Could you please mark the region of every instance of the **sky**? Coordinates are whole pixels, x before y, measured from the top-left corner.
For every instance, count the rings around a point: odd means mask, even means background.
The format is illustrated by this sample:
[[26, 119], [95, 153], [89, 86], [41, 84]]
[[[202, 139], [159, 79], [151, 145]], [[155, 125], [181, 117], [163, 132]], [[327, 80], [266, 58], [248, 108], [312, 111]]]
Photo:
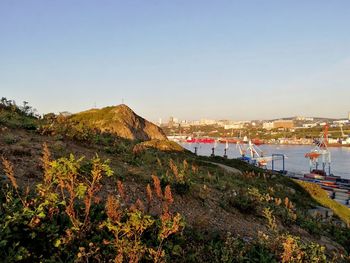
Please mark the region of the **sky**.
[[181, 119], [232, 119], [237, 120], [268, 119], [300, 115], [345, 118], [350, 110], [350, 1], [346, 0], [240, 0], [130, 0], [126, 1], [110, 0], [0, 0], [0, 96], [15, 100], [19, 104], [25, 99], [41, 113], [69, 111], [74, 113], [94, 107], [102, 107], [126, 103], [140, 115], [152, 120], [167, 120], [171, 115]]

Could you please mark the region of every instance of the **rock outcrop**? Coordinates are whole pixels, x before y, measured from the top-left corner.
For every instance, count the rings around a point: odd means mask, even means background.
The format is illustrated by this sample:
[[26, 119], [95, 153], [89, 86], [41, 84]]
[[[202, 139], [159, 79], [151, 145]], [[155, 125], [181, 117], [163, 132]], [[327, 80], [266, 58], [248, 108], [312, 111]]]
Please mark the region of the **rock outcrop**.
[[149, 140], [168, 140], [161, 128], [150, 122], [138, 115], [126, 105], [122, 103], [122, 105], [106, 107], [101, 109], [93, 109], [75, 114], [69, 117], [69, 119], [81, 123], [95, 129], [98, 129], [104, 132], [109, 132], [115, 134], [120, 137], [132, 140], [148, 141]]

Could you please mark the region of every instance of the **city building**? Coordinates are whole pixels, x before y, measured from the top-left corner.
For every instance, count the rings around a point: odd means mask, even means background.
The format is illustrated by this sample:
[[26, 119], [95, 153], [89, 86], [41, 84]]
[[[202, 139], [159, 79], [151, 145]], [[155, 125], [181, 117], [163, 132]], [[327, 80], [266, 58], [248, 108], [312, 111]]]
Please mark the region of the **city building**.
[[239, 123], [239, 122], [237, 123], [224, 125], [224, 128], [225, 130], [230, 129], [240, 129], [244, 128], [244, 123]]
[[176, 125], [177, 127], [178, 123], [178, 119], [174, 117], [171, 116], [169, 119], [168, 123], [168, 127], [172, 127]]
[[290, 129], [294, 127], [294, 123], [293, 120], [277, 120], [273, 122], [274, 129], [275, 128], [281, 128]]
[[315, 119], [312, 117], [306, 117], [302, 116], [298, 116], [294, 118], [296, 119], [294, 120], [299, 121], [312, 121]]
[[228, 120], [218, 120], [217, 123], [218, 126], [223, 127], [226, 125], [232, 124], [232, 121]]
[[180, 123], [180, 126], [183, 127], [190, 127], [190, 122], [186, 120], [182, 120]]
[[349, 120], [347, 119], [343, 119], [341, 120], [333, 121], [333, 124], [338, 126], [348, 124], [349, 122]]
[[263, 125], [263, 129], [270, 130], [274, 128], [274, 122], [264, 122]]
[[215, 120], [207, 119], [201, 119], [200, 122], [201, 125], [212, 125], [216, 124], [216, 121]]
[[303, 126], [301, 127], [306, 128], [312, 128], [317, 126], [317, 123], [306, 123], [301, 125]]

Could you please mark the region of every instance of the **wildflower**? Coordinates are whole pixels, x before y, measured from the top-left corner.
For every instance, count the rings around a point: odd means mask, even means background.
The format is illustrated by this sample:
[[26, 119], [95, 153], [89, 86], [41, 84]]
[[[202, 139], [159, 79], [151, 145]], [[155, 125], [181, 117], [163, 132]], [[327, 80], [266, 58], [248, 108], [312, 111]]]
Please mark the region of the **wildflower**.
[[151, 203], [153, 196], [151, 188], [149, 184], [148, 183], [146, 189], [147, 193], [147, 197], [148, 203]]
[[183, 166], [184, 170], [187, 170], [188, 166], [188, 163], [186, 159], [183, 161]]
[[140, 199], [137, 199], [136, 204], [135, 202], [135, 206], [136, 206], [138, 210], [143, 211], [145, 211], [145, 207], [143, 203]]
[[124, 199], [125, 199], [125, 195], [123, 183], [119, 180], [117, 182], [117, 187], [119, 195]]
[[278, 207], [282, 202], [282, 200], [280, 198], [276, 198], [275, 201], [275, 203]]
[[172, 204], [174, 200], [172, 196], [171, 189], [169, 185], [168, 184], [165, 188], [164, 194], [165, 200], [170, 206]]
[[172, 219], [171, 216], [163, 216], [161, 217], [162, 223], [162, 228], [159, 235], [160, 239], [165, 239], [171, 235], [172, 234], [178, 232], [182, 225], [181, 220], [182, 222], [182, 218], [181, 215], [177, 213]]
[[157, 176], [153, 175], [152, 176], [153, 181], [156, 194], [159, 198], [162, 198], [162, 192], [159, 178]]
[[170, 159], [169, 164], [169, 166], [173, 173], [176, 179], [178, 180], [179, 174], [178, 169], [175, 163], [172, 159]]
[[44, 170], [44, 179], [45, 183], [50, 183], [52, 180], [52, 176], [49, 171], [50, 170], [51, 154], [46, 143], [44, 143], [43, 146], [42, 156], [40, 159], [42, 163], [42, 166]]
[[16, 179], [14, 175], [13, 165], [6, 159], [2, 157], [2, 165], [3, 163], [5, 173], [8, 178], [15, 189], [18, 189], [18, 185]]
[[191, 166], [192, 170], [192, 172], [195, 173], [199, 172], [198, 171], [198, 167], [196, 167], [196, 166], [192, 164], [192, 168]]
[[119, 200], [117, 199], [113, 196], [109, 195], [107, 198], [106, 207], [106, 211], [108, 218], [109, 218], [114, 221], [119, 221], [121, 217], [120, 204]]

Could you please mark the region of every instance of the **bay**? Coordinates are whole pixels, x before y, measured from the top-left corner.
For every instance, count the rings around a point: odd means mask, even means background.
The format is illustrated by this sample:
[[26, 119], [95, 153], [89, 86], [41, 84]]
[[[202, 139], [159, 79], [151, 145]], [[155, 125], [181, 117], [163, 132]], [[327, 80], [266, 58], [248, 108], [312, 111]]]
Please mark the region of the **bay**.
[[[272, 154], [284, 154], [288, 157], [285, 161], [285, 170], [298, 173], [305, 173], [309, 172], [309, 160], [303, 156], [314, 147], [311, 145], [260, 145], [259, 147], [263, 152], [265, 156], [269, 156]], [[329, 149], [332, 157], [331, 172], [335, 175], [350, 179], [350, 147], [330, 147]], [[180, 143], [185, 148], [193, 152], [194, 152], [194, 147], [198, 147], [198, 155], [209, 156], [215, 144]], [[229, 144], [227, 151], [228, 158], [236, 158], [240, 157], [239, 150], [235, 144]], [[215, 155], [222, 156], [224, 155], [225, 144], [218, 143], [215, 148]], [[275, 161], [275, 169], [282, 169], [282, 161]], [[271, 170], [271, 162], [266, 167]]]

